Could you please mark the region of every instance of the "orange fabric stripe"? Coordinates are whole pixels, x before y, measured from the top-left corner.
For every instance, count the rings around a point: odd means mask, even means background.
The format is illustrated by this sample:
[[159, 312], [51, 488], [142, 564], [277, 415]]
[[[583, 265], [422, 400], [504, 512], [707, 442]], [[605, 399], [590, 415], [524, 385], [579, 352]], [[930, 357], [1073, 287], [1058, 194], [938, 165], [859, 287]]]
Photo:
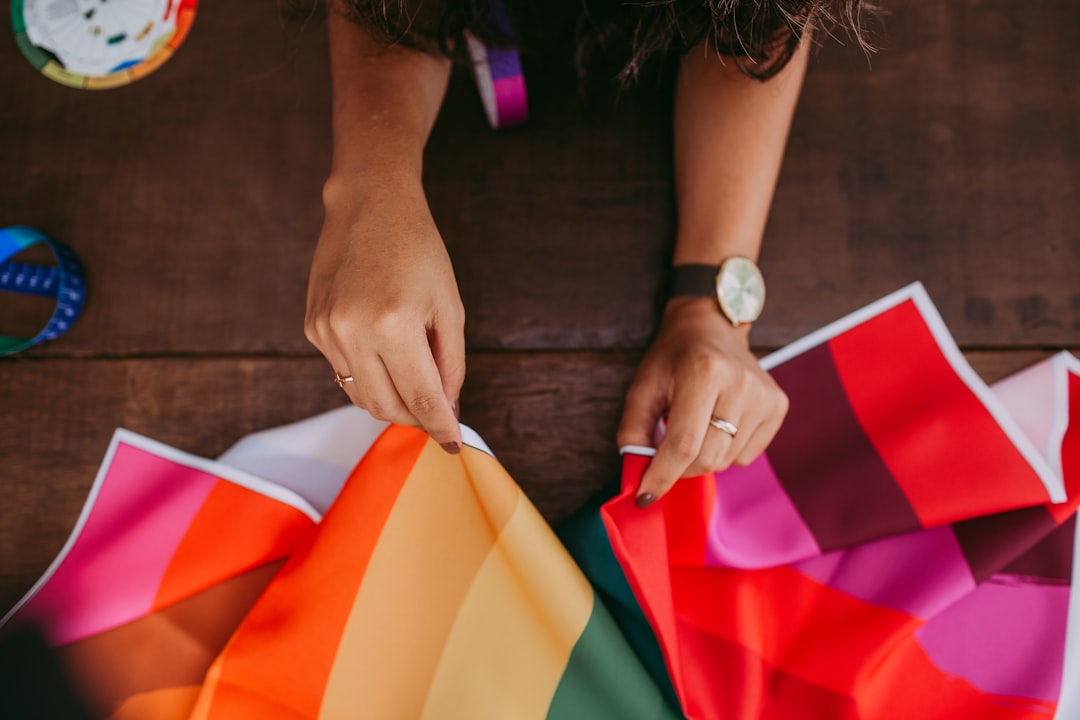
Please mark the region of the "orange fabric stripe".
[[[322, 702], [325, 679], [329, 675], [356, 591], [395, 502], [428, 438], [422, 431], [392, 426], [378, 439], [350, 477], [342, 494], [317, 528], [299, 546], [242, 625], [212, 670], [196, 713], [201, 717], [235, 720], [268, 718], [267, 711], [252, 708], [242, 688], [256, 687], [273, 699], [278, 717], [290, 710], [301, 716], [315, 717]], [[312, 551], [327, 545], [336, 548], [333, 553]], [[353, 572], [345, 576], [340, 569], [351, 568]], [[302, 663], [304, 672], [297, 672], [298, 663]]]
[[[326, 687], [320, 718], [351, 717], [362, 706], [364, 719], [420, 718], [445, 645], [478, 572], [524, 496], [493, 457], [468, 447], [457, 457], [449, 455], [431, 441], [421, 454], [386, 523], [355, 598]], [[349, 566], [339, 563], [342, 572]]]
[[311, 520], [299, 510], [228, 481], [219, 480], [204, 501], [178, 546], [165, 572], [152, 606], [152, 611], [159, 610], [224, 580], [288, 555], [312, 525]]

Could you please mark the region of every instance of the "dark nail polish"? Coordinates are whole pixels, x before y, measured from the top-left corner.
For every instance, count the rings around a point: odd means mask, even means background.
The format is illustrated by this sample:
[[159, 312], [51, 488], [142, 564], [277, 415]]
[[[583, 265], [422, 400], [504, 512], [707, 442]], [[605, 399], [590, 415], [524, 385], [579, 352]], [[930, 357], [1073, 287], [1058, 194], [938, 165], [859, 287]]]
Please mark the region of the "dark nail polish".
[[638, 508], [643, 509], [648, 507], [654, 503], [658, 499], [654, 494], [646, 492], [637, 496], [635, 500], [635, 504]]
[[461, 449], [459, 444], [455, 442], [450, 442], [440, 445], [447, 453], [452, 454], [459, 454]]

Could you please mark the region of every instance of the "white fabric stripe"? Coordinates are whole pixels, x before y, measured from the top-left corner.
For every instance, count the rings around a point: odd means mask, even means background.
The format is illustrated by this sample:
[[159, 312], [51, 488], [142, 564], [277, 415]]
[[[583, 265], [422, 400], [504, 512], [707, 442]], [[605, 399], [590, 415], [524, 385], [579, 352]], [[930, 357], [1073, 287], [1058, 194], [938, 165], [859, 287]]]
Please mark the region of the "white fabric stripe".
[[219, 461], [291, 490], [302, 497], [321, 513], [325, 513], [338, 495], [351, 470], [325, 461], [321, 459], [293, 454], [269, 443], [263, 438], [256, 435], [246, 437], [231, 448]]
[[768, 371], [783, 363], [820, 345], [850, 329], [910, 299], [920, 292], [925, 295], [926, 291], [921, 283], [915, 282], [861, 308], [798, 339], [778, 350], [762, 358], [759, 363], [762, 368]]
[[942, 351], [957, 374], [982, 402], [1040, 479], [1052, 503], [1060, 503], [1067, 500], [1063, 479], [1047, 461], [1042, 451], [1028, 439], [997, 397], [966, 360], [950, 334], [944, 321], [930, 299], [923, 286], [919, 284], [915, 291], [913, 299], [928, 325]]
[[460, 427], [462, 440], [465, 445], [481, 451], [489, 455], [494, 458], [496, 456], [486, 443], [474, 429], [461, 423]]
[[176, 463], [181, 464], [231, 482], [293, 507], [307, 515], [314, 522], [320, 522], [322, 515], [305, 500], [293, 491], [224, 463], [193, 455], [125, 429], [120, 428], [115, 431], [112, 445], [120, 442], [143, 450]]
[[651, 447], [636, 445], [626, 445], [619, 448], [620, 455], [631, 454], [652, 457], [654, 457], [656, 453], [656, 449]]
[[242, 457], [248, 450], [242, 446], [250, 439], [259, 438], [262, 447], [271, 446], [277, 447], [282, 453], [302, 457], [315, 458], [350, 472], [390, 423], [375, 419], [368, 413], [352, 405], [348, 405], [289, 424], [257, 432], [243, 438], [220, 457], [221, 462], [229, 462], [232, 457]]

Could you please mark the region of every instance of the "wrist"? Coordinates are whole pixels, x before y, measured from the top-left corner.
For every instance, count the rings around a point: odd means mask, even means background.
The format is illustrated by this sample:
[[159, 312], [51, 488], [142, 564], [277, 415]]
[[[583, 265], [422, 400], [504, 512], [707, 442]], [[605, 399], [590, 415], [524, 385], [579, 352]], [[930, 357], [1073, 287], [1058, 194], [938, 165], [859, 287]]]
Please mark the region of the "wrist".
[[419, 173], [401, 170], [387, 170], [380, 172], [369, 169], [342, 171], [335, 169], [324, 184], [322, 194], [324, 209], [328, 214], [342, 207], [355, 207], [390, 202], [399, 202], [409, 199], [424, 199], [423, 185]]
[[715, 301], [717, 310], [735, 327], [751, 323], [757, 319], [764, 305], [765, 289], [763, 277], [753, 260], [744, 256], [732, 255], [718, 265], [702, 264], [676, 265], [672, 267], [669, 282], [669, 297], [676, 298], [682, 297], [707, 298]]
[[747, 340], [752, 323], [741, 323], [737, 326], [733, 325], [722, 313], [715, 298], [681, 296], [669, 298], [665, 304], [661, 320], [661, 323], [689, 321], [707, 321], [716, 325], [719, 329]]
[[670, 299], [665, 307], [661, 320], [659, 335], [668, 338], [681, 338], [686, 341], [733, 349], [740, 349], [750, 353], [749, 325], [745, 324], [734, 326], [721, 314], [714, 301], [703, 298], [689, 298], [683, 297]]

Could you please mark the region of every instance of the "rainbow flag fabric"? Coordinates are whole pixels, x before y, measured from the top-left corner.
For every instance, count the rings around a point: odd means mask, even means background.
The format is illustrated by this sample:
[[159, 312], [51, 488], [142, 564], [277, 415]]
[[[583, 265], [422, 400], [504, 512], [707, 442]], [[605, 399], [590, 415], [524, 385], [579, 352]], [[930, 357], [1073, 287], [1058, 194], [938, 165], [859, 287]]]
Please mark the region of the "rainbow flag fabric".
[[1080, 361], [1063, 353], [988, 388], [967, 366], [920, 285], [894, 294], [762, 360], [792, 400], [789, 418], [768, 451], [749, 466], [680, 481], [672, 492], [646, 511], [633, 506], [634, 491], [652, 451], [625, 448], [622, 479], [554, 533], [473, 431], [460, 456], [448, 456], [421, 431], [379, 423], [352, 407], [244, 438], [217, 462], [196, 458], [122, 430], [115, 435], [78, 525], [55, 563], [0, 626], [0, 637], [33, 626], [45, 638], [90, 716], [117, 718], [617, 718], [621, 719], [1080, 718], [1080, 594], [1071, 591], [1078, 560], [1075, 513], [1080, 499]]

